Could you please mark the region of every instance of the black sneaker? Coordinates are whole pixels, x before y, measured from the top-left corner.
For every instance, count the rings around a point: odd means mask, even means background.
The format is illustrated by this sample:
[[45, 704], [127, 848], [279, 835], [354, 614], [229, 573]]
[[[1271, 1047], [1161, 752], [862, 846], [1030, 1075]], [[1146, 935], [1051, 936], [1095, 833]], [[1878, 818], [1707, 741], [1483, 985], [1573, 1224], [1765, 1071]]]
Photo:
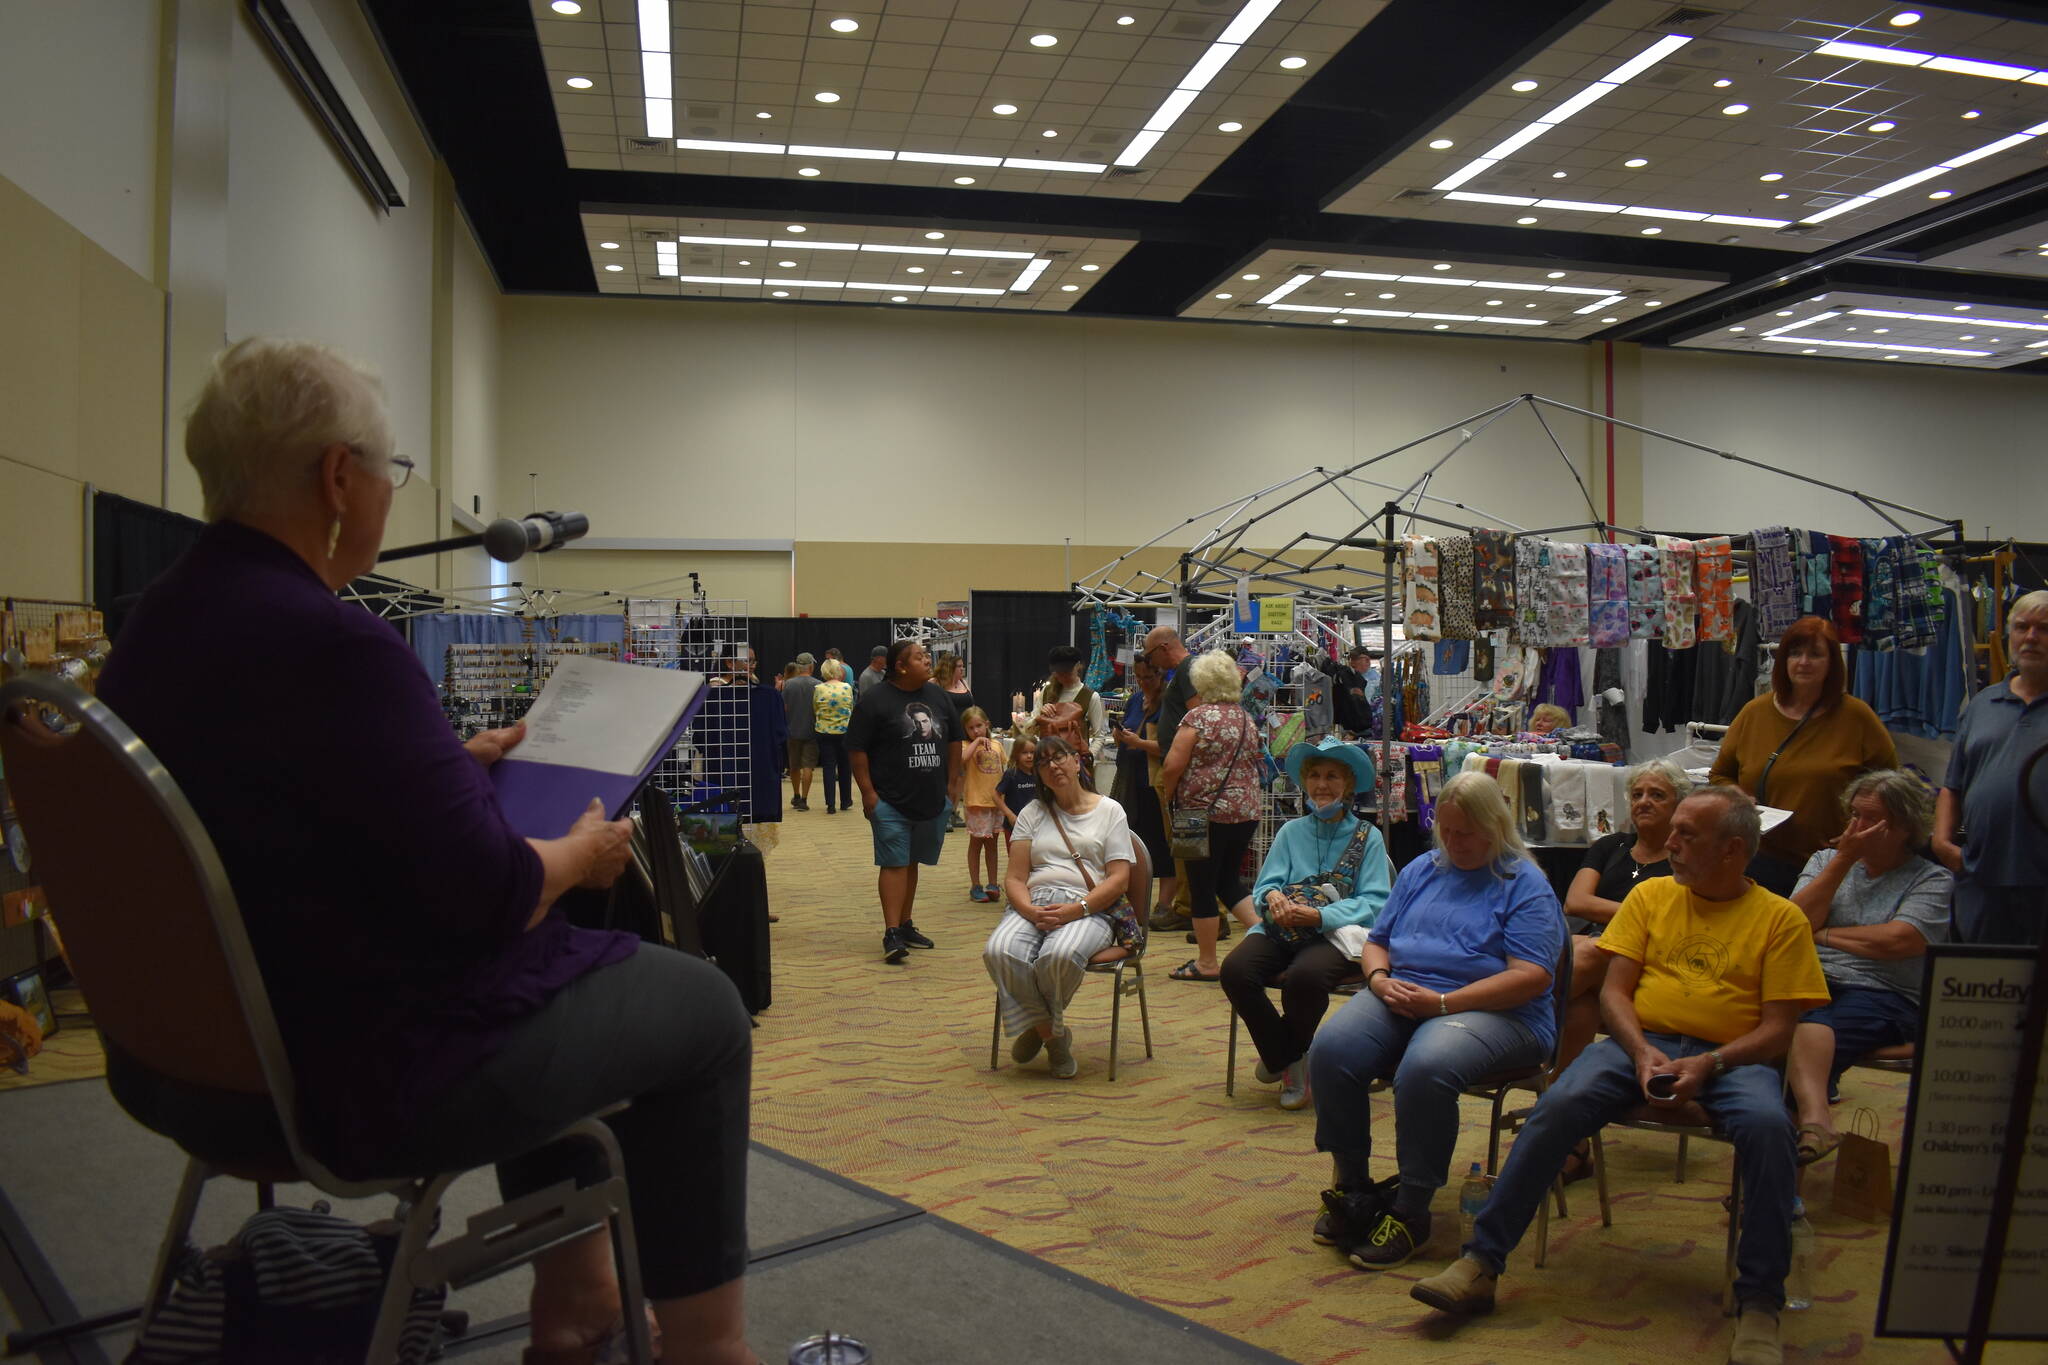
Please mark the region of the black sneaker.
[[1391, 1202], [1400, 1182], [1397, 1174], [1369, 1186], [1358, 1194], [1341, 1188], [1325, 1190], [1321, 1195], [1325, 1210], [1318, 1218], [1312, 1231], [1312, 1239], [1317, 1245], [1336, 1246], [1348, 1253], [1351, 1246], [1363, 1243]]
[[905, 920], [897, 931], [903, 943], [912, 948], [931, 949], [935, 947], [934, 942], [919, 932], [912, 921]]
[[1354, 1265], [1366, 1270], [1386, 1270], [1405, 1264], [1428, 1238], [1430, 1230], [1430, 1216], [1427, 1212], [1405, 1221], [1388, 1210], [1381, 1217], [1363, 1243], [1345, 1248], [1347, 1257]]
[[793, 809], [799, 811], [807, 811], [809, 808], [805, 799], [801, 797], [792, 797], [790, 803]]
[[900, 964], [908, 957], [909, 945], [903, 939], [899, 929], [885, 929], [883, 949], [885, 964]]

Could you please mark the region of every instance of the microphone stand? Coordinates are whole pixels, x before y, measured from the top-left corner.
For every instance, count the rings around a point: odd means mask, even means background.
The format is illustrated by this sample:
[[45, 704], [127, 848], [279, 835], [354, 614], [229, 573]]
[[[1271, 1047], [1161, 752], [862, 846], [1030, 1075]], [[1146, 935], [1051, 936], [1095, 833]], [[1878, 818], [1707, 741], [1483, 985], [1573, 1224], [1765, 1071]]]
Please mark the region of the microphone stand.
[[380, 553], [377, 562], [382, 563], [394, 560], [440, 553], [455, 550], [480, 546], [484, 540], [484, 533], [479, 532], [385, 550]]

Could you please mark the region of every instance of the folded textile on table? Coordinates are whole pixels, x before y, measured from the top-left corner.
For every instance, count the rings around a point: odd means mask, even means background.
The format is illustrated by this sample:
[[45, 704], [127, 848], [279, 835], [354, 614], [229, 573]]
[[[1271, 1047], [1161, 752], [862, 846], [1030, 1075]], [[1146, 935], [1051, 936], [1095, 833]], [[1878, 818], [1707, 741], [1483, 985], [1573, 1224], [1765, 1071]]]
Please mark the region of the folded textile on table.
[[1523, 828], [1525, 821], [1525, 807], [1520, 775], [1524, 760], [1510, 758], [1490, 759], [1488, 771], [1495, 776], [1509, 804], [1514, 822], [1518, 829]]
[[1411, 535], [1405, 537], [1404, 572], [1405, 613], [1402, 621], [1407, 639], [1429, 641], [1441, 638], [1440, 612], [1441, 580], [1437, 540], [1430, 537]]
[[1698, 642], [1721, 642], [1733, 639], [1732, 553], [1728, 536], [1706, 537], [1695, 542], [1695, 581], [1698, 598]]
[[1834, 618], [1833, 586], [1833, 551], [1830, 537], [1821, 531], [1796, 532], [1795, 548], [1800, 578], [1800, 615], [1813, 615], [1832, 622]]
[[1829, 535], [1827, 539], [1830, 546], [1830, 587], [1833, 603], [1833, 620], [1839, 640], [1845, 644], [1861, 643], [1865, 637], [1863, 621], [1866, 566], [1862, 542], [1858, 538]]
[[1589, 795], [1588, 766], [1581, 761], [1540, 765], [1539, 770], [1545, 787], [1544, 801], [1548, 839], [1552, 843], [1574, 845], [1587, 843], [1587, 804]]
[[1443, 638], [1450, 640], [1471, 640], [1476, 636], [1474, 597], [1474, 554], [1472, 537], [1454, 534], [1439, 541], [1440, 583], [1440, 621]]
[[1666, 606], [1663, 641], [1667, 649], [1690, 649], [1696, 642], [1697, 588], [1695, 578], [1695, 550], [1692, 542], [1682, 538], [1659, 536], [1657, 542], [1660, 572]]
[[1751, 596], [1759, 612], [1759, 629], [1762, 639], [1775, 642], [1799, 618], [1801, 581], [1793, 545], [1794, 532], [1782, 525], [1755, 529], [1751, 536], [1754, 554], [1751, 576]]
[[1520, 765], [1518, 775], [1520, 786], [1520, 804], [1523, 823], [1522, 830], [1525, 842], [1532, 844], [1546, 842], [1548, 838], [1548, 814], [1545, 807], [1545, 788], [1544, 769], [1551, 765], [1528, 761]]
[[1589, 843], [1625, 828], [1627, 820], [1627, 806], [1623, 786], [1624, 770], [1605, 764], [1586, 768], [1586, 838]]
[[1591, 645], [1600, 648], [1616, 647], [1625, 643], [1630, 635], [1629, 606], [1630, 598], [1625, 547], [1609, 544], [1589, 544], [1586, 548], [1588, 559], [1588, 589]]
[[1631, 640], [1662, 640], [1665, 626], [1666, 606], [1658, 550], [1652, 545], [1626, 546], [1628, 577], [1629, 632]]
[[1480, 631], [1506, 629], [1515, 625], [1516, 589], [1515, 535], [1507, 530], [1475, 529], [1472, 536], [1473, 552], [1474, 626]]

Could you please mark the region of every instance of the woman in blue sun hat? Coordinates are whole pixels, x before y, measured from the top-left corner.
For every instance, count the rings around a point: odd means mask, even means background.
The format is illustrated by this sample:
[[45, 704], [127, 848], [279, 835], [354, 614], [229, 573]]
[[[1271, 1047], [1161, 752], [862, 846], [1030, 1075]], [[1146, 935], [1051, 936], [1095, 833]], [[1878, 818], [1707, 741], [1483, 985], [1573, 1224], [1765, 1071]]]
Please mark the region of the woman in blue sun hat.
[[[1305, 798], [1307, 813], [1282, 825], [1261, 867], [1251, 898], [1260, 919], [1221, 966], [1221, 985], [1248, 1030], [1259, 1055], [1256, 1076], [1263, 1082], [1281, 1082], [1280, 1107], [1300, 1109], [1308, 1102], [1305, 1056], [1336, 985], [1359, 974], [1356, 954], [1391, 892], [1393, 870], [1380, 831], [1352, 813], [1353, 796], [1374, 789], [1377, 774], [1371, 757], [1357, 745], [1328, 737], [1291, 746], [1285, 757], [1286, 773]], [[1266, 990], [1277, 984], [1282, 997], [1277, 1011]]]

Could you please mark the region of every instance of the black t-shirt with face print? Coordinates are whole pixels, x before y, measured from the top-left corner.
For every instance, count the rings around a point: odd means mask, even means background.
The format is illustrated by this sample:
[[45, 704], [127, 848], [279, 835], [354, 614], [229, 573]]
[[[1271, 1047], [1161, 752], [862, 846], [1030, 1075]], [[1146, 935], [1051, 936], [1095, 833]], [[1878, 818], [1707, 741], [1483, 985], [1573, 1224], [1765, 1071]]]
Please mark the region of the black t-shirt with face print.
[[916, 691], [907, 691], [889, 682], [872, 688], [857, 701], [846, 735], [847, 749], [868, 754], [870, 777], [880, 799], [911, 820], [927, 820], [942, 814], [946, 805], [949, 747], [962, 739], [956, 712], [947, 692], [928, 681]]

